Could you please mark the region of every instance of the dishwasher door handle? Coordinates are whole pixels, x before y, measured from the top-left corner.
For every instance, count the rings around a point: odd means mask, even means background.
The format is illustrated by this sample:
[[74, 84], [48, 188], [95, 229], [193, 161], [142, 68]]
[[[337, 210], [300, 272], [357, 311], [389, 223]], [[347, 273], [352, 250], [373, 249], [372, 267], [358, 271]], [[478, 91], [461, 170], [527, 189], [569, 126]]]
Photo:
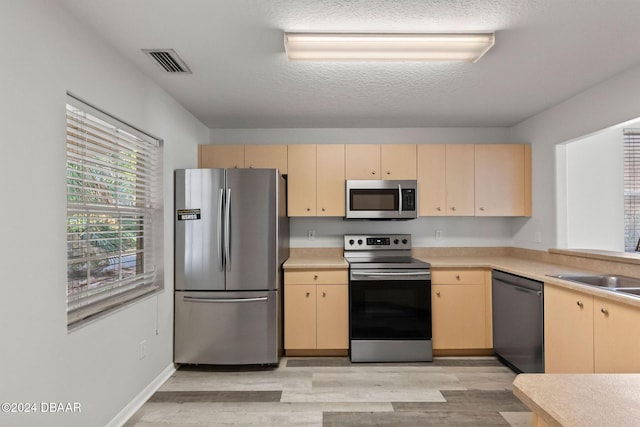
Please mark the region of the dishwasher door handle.
[[542, 291], [537, 291], [533, 289], [526, 288], [510, 283], [500, 280], [494, 279], [494, 281], [498, 282], [510, 287], [511, 288], [520, 292], [521, 292], [538, 296], [542, 296]]

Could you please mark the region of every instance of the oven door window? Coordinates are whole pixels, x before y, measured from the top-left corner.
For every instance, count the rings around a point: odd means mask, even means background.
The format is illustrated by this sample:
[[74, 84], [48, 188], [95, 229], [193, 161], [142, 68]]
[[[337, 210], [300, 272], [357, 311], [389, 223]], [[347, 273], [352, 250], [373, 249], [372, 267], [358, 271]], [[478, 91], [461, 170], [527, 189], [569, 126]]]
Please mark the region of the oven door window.
[[350, 189], [350, 209], [353, 211], [399, 211], [399, 196], [398, 189]]
[[351, 339], [376, 340], [411, 339], [431, 339], [431, 297], [430, 286], [424, 282], [394, 280], [381, 282], [375, 281], [359, 281], [350, 283], [350, 325]]

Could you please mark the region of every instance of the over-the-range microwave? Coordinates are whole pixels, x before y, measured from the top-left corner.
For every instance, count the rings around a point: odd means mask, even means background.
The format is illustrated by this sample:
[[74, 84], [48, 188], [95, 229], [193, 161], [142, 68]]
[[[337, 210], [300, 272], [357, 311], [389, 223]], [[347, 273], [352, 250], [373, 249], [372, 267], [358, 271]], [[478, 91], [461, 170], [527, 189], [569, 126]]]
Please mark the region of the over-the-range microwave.
[[346, 219], [372, 219], [376, 220], [395, 219], [415, 219], [418, 215], [418, 188], [416, 180], [346, 180]]

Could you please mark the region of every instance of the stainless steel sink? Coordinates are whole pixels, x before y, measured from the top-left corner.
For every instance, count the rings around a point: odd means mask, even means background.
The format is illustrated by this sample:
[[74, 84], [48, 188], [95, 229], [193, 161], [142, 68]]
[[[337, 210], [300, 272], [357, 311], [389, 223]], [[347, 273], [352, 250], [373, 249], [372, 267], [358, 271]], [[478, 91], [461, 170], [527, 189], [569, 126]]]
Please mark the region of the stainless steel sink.
[[589, 285], [595, 286], [617, 292], [638, 296], [640, 296], [640, 279], [631, 277], [618, 275], [594, 274], [560, 274], [549, 276], [561, 279]]
[[614, 288], [640, 288], [640, 279], [625, 276], [615, 275], [583, 275], [561, 274], [560, 275], [552, 276], [558, 278], [565, 280], [573, 281], [592, 285], [601, 287]]

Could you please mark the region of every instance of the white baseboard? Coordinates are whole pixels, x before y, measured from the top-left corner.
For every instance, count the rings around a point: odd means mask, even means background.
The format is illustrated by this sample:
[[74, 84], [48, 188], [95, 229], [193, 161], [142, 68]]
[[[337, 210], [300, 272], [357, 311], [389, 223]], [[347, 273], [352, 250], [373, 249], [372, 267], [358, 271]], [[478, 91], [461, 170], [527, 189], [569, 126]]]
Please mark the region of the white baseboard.
[[166, 368], [148, 385], [126, 406], [105, 426], [108, 427], [120, 427], [124, 425], [144, 404], [160, 387], [161, 385], [171, 377], [176, 370], [175, 365], [172, 363]]

